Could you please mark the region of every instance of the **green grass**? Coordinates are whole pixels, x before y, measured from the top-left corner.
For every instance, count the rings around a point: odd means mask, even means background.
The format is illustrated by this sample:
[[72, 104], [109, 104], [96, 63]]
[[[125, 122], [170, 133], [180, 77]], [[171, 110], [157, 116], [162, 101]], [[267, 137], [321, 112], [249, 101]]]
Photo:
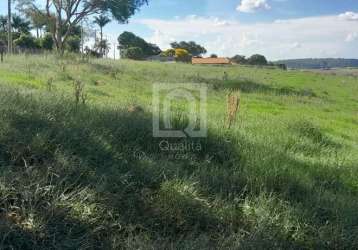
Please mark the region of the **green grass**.
[[[358, 79], [350, 75], [334, 75], [237, 66], [229, 67], [215, 67], [126, 61], [92, 60], [84, 64], [75, 57], [63, 59], [37, 56], [18, 56], [6, 59], [0, 68], [0, 249], [358, 249]], [[171, 143], [199, 143], [202, 150], [189, 150], [181, 152], [185, 159], [177, 159], [169, 152], [159, 150], [160, 139], [152, 137], [152, 87], [153, 83], [202, 83], [208, 85], [208, 116], [209, 133], [206, 139], [170, 139]], [[241, 109], [234, 127], [230, 130], [225, 129], [227, 93], [238, 88], [241, 92]], [[86, 105], [74, 105], [73, 80], [79, 80], [85, 84]], [[142, 109], [129, 113], [128, 108], [134, 105]], [[52, 91], [48, 90], [47, 81], [53, 77]], [[224, 71], [228, 74], [228, 80], [224, 80]]]

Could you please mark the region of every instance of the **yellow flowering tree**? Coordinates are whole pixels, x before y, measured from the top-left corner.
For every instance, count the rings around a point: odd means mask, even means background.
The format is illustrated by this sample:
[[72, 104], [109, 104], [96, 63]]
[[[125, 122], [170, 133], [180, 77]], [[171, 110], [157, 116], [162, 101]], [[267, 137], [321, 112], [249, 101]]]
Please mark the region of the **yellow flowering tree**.
[[179, 49], [175, 49], [175, 57], [176, 61], [185, 62], [190, 62], [192, 58], [192, 56], [187, 50], [178, 48]]

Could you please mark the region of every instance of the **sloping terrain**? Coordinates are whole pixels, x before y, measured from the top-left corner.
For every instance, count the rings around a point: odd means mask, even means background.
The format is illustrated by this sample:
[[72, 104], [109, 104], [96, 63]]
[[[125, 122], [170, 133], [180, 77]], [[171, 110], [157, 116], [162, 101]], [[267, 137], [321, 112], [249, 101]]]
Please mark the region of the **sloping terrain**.
[[[358, 249], [358, 81], [357, 77], [248, 67], [219, 67], [125, 61], [95, 60], [83, 63], [78, 57], [58, 58], [49, 55], [6, 58], [0, 69], [0, 249], [264, 249]], [[196, 143], [201, 149], [174, 150], [175, 155], [160, 148], [161, 139], [152, 137], [152, 86], [156, 83], [200, 83], [208, 86], [208, 137], [200, 139], [167, 139], [172, 144]], [[233, 128], [225, 129], [227, 94], [240, 89], [241, 95], [240, 111]], [[85, 87], [78, 96], [80, 103], [74, 104], [79, 85]], [[178, 107], [177, 120], [180, 127], [181, 107]]]

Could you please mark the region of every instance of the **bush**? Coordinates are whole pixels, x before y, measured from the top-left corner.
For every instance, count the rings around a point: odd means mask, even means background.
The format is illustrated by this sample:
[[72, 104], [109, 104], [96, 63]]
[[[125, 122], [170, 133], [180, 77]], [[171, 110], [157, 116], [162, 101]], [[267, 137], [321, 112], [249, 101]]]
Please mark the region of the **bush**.
[[19, 38], [15, 40], [14, 41], [15, 46], [17, 46], [23, 49], [33, 49], [38, 48], [40, 47], [38, 43], [34, 37], [29, 34], [21, 34]]
[[52, 50], [53, 48], [54, 42], [52, 37], [51, 34], [47, 33], [41, 40], [41, 48], [48, 50]]
[[81, 43], [81, 39], [80, 37], [75, 35], [76, 36], [72, 36], [68, 37], [68, 38], [65, 45], [66, 50], [70, 52], [78, 52], [80, 51]]
[[143, 59], [144, 55], [143, 50], [141, 48], [137, 47], [133, 47], [126, 49], [124, 52], [124, 57], [130, 59], [136, 60], [140, 60]]

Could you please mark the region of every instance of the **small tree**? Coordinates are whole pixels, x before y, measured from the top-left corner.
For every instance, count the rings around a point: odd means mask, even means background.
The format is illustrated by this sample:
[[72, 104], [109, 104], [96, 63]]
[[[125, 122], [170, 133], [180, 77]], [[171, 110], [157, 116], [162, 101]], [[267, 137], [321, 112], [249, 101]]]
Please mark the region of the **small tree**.
[[135, 60], [139, 60], [143, 59], [144, 56], [143, 51], [141, 48], [137, 47], [133, 47], [126, 49], [124, 52], [124, 57], [126, 58]]
[[182, 62], [186, 62], [186, 63], [191, 61], [192, 57], [192, 56], [187, 50], [183, 49], [175, 49], [175, 57], [176, 61]]
[[210, 58], [218, 58], [218, 55], [214, 54], [210, 55]]

